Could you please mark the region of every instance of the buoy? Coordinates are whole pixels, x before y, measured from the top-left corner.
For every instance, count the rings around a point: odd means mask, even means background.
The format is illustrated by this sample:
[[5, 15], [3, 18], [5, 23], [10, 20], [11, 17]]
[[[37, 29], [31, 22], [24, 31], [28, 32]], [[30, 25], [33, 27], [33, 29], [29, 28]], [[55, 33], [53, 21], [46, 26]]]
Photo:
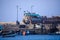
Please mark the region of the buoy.
[[27, 35], [28, 34], [31, 32], [27, 31]]
[[26, 32], [24, 30], [23, 32], [23, 36], [25, 36]]

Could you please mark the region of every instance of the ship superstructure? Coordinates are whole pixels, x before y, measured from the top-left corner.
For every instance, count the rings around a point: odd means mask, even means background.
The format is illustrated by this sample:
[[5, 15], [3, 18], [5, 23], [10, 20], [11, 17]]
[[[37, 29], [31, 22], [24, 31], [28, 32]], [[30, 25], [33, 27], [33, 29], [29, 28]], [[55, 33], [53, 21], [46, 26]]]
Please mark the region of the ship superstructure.
[[41, 23], [42, 19], [42, 18], [39, 14], [33, 13], [27, 12], [29, 13], [24, 13], [24, 20], [23, 18], [24, 23], [28, 24], [32, 23], [30, 24], [34, 24]]

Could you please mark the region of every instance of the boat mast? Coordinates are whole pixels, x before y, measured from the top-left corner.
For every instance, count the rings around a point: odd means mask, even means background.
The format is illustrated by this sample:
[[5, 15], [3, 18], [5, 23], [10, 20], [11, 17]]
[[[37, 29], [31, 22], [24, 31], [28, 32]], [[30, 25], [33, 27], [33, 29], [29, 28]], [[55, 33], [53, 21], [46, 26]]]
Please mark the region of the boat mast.
[[17, 22], [18, 20], [18, 4], [17, 6]]
[[18, 20], [18, 4], [17, 7], [17, 19], [16, 24], [19, 25], [20, 24]]
[[33, 4], [31, 7], [31, 14], [33, 11]]

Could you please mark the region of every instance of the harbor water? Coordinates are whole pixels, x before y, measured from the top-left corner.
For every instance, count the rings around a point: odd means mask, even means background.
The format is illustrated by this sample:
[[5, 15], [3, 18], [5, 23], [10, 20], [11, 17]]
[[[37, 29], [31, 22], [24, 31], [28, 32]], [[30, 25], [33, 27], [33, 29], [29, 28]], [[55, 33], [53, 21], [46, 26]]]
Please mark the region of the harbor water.
[[1, 37], [0, 35], [0, 40], [60, 40], [60, 35], [28, 35], [24, 36], [22, 35], [18, 35], [14, 37]]

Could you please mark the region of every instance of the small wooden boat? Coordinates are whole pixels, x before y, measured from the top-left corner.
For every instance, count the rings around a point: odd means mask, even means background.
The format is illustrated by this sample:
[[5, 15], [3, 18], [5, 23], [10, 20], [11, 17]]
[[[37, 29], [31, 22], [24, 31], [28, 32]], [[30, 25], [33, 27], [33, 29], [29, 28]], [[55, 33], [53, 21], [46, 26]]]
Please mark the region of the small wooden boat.
[[15, 37], [16, 36], [16, 32], [15, 34], [10, 34], [2, 35], [2, 37]]
[[13, 37], [17, 34], [15, 32], [11, 31], [3, 31], [2, 34], [3, 37]]

